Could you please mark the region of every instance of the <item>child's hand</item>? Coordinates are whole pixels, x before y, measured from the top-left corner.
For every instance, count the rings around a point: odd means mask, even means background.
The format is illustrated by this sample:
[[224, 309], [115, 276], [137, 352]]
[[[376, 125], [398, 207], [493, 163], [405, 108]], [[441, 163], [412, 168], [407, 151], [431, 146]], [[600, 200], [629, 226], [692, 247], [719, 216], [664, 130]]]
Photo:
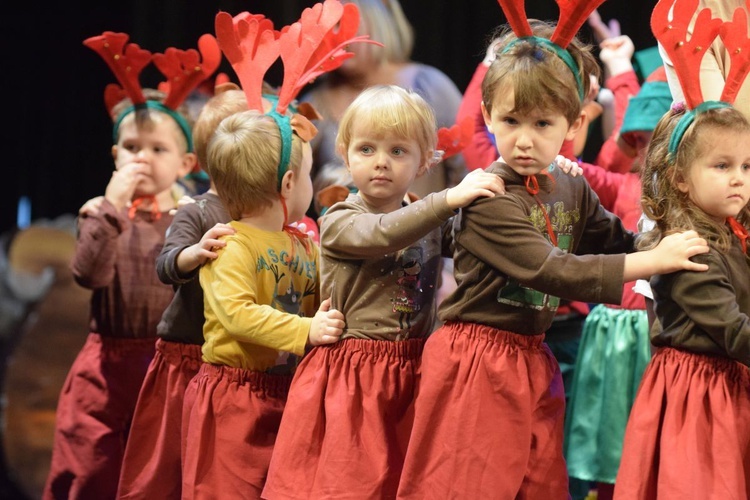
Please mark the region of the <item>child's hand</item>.
[[177, 204], [177, 208], [171, 209], [169, 212], [170, 215], [175, 215], [178, 209], [183, 206], [193, 203], [197, 202], [196, 201], [193, 197], [187, 195], [183, 195], [178, 201]]
[[631, 39], [626, 35], [607, 38], [600, 43], [600, 51], [599, 58], [607, 69], [610, 77], [627, 72], [633, 69], [631, 60], [635, 51], [634, 45]]
[[335, 343], [339, 340], [345, 326], [344, 315], [339, 311], [331, 308], [331, 299], [328, 298], [321, 303], [318, 311], [315, 315], [312, 322], [309, 333], [309, 343], [313, 346]]
[[707, 241], [699, 236], [697, 232], [692, 230], [679, 233], [674, 233], [664, 237], [656, 248], [652, 249], [654, 262], [660, 270], [653, 274], [665, 274], [681, 270], [700, 271], [706, 271], [709, 267], [705, 264], [701, 264], [690, 261], [689, 259], [696, 255], [709, 252], [709, 247]]
[[479, 170], [475, 170], [467, 174], [459, 184], [452, 188], [448, 189], [446, 200], [450, 208], [455, 209], [461, 208], [466, 206], [479, 197], [492, 197], [496, 194], [505, 194], [505, 189], [504, 182], [498, 175]]
[[493, 39], [488, 46], [485, 56], [482, 62], [485, 66], [490, 66], [495, 59], [497, 54], [497, 48], [499, 43], [499, 39]]
[[587, 21], [593, 32], [596, 41], [600, 43], [606, 39], [620, 36], [621, 32], [619, 21], [613, 18], [608, 23], [604, 23], [597, 9], [594, 9], [587, 19]]
[[186, 248], [180, 252], [177, 258], [176, 265], [181, 274], [186, 275], [209, 260], [217, 259], [218, 255], [215, 250], [226, 246], [226, 241], [219, 239], [222, 236], [235, 234], [236, 231], [229, 224], [217, 223], [205, 233], [199, 242]]
[[119, 210], [127, 206], [133, 198], [137, 184], [142, 178], [145, 166], [138, 162], [131, 162], [114, 171], [105, 192], [105, 198], [114, 206]]
[[79, 216], [94, 216], [98, 214], [102, 203], [104, 200], [104, 196], [98, 196], [87, 201], [79, 210]]
[[575, 177], [582, 174], [583, 170], [577, 162], [569, 160], [568, 158], [561, 155], [558, 155], [555, 159], [555, 164], [566, 174], [570, 175], [571, 177]]

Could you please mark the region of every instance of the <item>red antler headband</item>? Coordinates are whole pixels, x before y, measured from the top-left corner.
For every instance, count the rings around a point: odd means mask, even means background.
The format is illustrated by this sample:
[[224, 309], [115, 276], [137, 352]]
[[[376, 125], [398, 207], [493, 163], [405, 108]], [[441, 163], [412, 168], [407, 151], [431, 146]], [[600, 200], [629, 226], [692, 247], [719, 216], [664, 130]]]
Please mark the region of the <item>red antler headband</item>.
[[225, 12], [218, 13], [215, 20], [216, 35], [220, 46], [239, 78], [250, 108], [263, 112], [262, 95], [262, 83], [264, 75], [277, 58], [281, 57], [284, 67], [283, 81], [274, 108], [268, 113], [278, 124], [282, 140], [282, 149], [278, 172], [279, 187], [288, 167], [291, 154], [292, 130], [305, 141], [311, 140], [317, 131], [303, 113], [312, 108], [300, 106], [299, 113], [290, 117], [286, 115], [286, 111], [301, 89], [321, 74], [334, 70], [354, 54], [346, 50], [350, 43], [363, 42], [381, 45], [365, 36], [356, 36], [360, 20], [358, 7], [353, 4], [342, 5], [339, 0], [326, 0], [302, 11], [300, 20], [279, 31], [274, 31], [272, 22], [261, 15], [255, 15], [245, 12], [233, 18]]
[[[121, 86], [110, 84], [105, 88], [105, 103], [110, 111], [119, 101], [128, 96], [133, 104], [114, 118], [113, 136], [116, 142], [120, 124], [125, 116], [136, 110], [147, 108], [165, 112], [177, 122], [186, 138], [189, 152], [194, 151], [190, 127], [184, 118], [176, 110], [190, 92], [218, 68], [221, 58], [221, 53], [215, 38], [207, 33], [198, 40], [199, 51], [168, 48], [164, 54], [152, 54], [133, 43], [128, 43], [128, 34], [106, 31], [101, 35], [86, 39], [83, 43], [101, 56], [117, 78]], [[167, 95], [164, 102], [145, 100], [139, 80], [140, 73], [152, 61], [167, 78]]]
[[560, 11], [558, 23], [550, 39], [534, 36], [525, 12], [524, 0], [498, 0], [512, 30], [517, 37], [504, 48], [504, 53], [517, 43], [524, 41], [539, 45], [549, 50], [562, 60], [571, 71], [576, 81], [580, 99], [584, 101], [584, 88], [579, 68], [574, 59], [567, 48], [580, 28], [592, 12], [606, 0], [556, 0]]
[[[670, 158], [673, 161], [682, 138], [697, 114], [709, 110], [731, 106], [750, 68], [750, 40], [747, 36], [747, 19], [745, 10], [739, 6], [734, 12], [732, 21], [723, 22], [719, 19], [712, 19], [710, 8], [705, 8], [699, 11], [693, 26], [693, 32], [688, 40], [687, 36], [690, 22], [698, 8], [698, 0], [659, 0], [652, 13], [651, 20], [652, 32], [672, 61], [680, 83], [688, 110], [679, 120], [670, 138], [669, 147]], [[718, 34], [722, 38], [730, 58], [730, 70], [726, 77], [725, 84], [719, 101], [704, 101], [700, 78], [700, 68], [703, 57]]]

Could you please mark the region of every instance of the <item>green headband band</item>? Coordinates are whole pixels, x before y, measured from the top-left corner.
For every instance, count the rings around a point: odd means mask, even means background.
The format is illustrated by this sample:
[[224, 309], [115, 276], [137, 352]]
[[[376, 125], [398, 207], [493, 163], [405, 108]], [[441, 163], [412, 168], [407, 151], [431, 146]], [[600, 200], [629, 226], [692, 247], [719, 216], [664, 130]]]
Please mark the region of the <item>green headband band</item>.
[[508, 44], [501, 53], [505, 53], [516, 44], [522, 41], [528, 42], [532, 44], [540, 45], [550, 50], [562, 60], [571, 71], [575, 79], [580, 100], [584, 101], [584, 89], [578, 67], [574, 59], [568, 50], [560, 46], [545, 38], [536, 36], [526, 36], [517, 38]]
[[291, 156], [292, 142], [292, 132], [290, 116], [283, 116], [274, 110], [266, 114], [274, 119], [280, 131], [281, 142], [281, 146], [280, 158], [277, 172], [278, 178], [278, 190], [281, 191], [282, 181], [284, 176], [288, 170]]
[[160, 101], [147, 100], [145, 103], [132, 105], [121, 112], [114, 124], [113, 133], [113, 139], [116, 144], [118, 140], [119, 128], [124, 118], [129, 114], [137, 110], [146, 109], [153, 109], [165, 113], [173, 118], [179, 126], [187, 141], [187, 151], [193, 153], [193, 144], [191, 130], [186, 120], [177, 112], [165, 106]]
[[731, 107], [729, 103], [721, 101], [705, 101], [693, 109], [686, 112], [680, 119], [671, 134], [668, 149], [670, 162], [674, 162], [676, 158], [677, 149], [686, 131], [694, 120], [697, 114], [711, 110], [716, 109]]

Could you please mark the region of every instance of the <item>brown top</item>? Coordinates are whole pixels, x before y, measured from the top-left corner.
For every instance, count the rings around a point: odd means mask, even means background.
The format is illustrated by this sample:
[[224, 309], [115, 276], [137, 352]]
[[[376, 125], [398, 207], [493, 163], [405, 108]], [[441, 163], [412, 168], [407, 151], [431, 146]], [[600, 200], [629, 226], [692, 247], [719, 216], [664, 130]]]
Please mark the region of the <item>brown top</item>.
[[134, 220], [128, 219], [127, 208], [118, 213], [112, 204], [104, 200], [97, 215], [80, 217], [77, 245], [71, 268], [77, 283], [86, 288], [92, 289], [90, 316], [90, 331], [109, 337], [130, 338], [156, 337], [156, 328], [164, 310], [174, 295], [171, 287], [162, 283], [156, 274], [155, 261], [163, 246], [165, 233], [173, 218], [166, 212], [162, 212], [160, 219], [154, 219], [149, 212], [136, 211]]
[[633, 251], [634, 234], [624, 228], [619, 219], [602, 207], [597, 196], [583, 177], [571, 177], [552, 166], [548, 176], [539, 174], [539, 201], [545, 208], [558, 243], [557, 248], [550, 243], [544, 214], [536, 200], [527, 192], [523, 178], [503, 163], [495, 162], [486, 170], [502, 177], [506, 186], [507, 195], [480, 199], [460, 211], [454, 221], [454, 272], [458, 288], [440, 305], [440, 320], [471, 322], [528, 335], [541, 334], [550, 327], [560, 298], [590, 302], [620, 304], [622, 294], [625, 253]]

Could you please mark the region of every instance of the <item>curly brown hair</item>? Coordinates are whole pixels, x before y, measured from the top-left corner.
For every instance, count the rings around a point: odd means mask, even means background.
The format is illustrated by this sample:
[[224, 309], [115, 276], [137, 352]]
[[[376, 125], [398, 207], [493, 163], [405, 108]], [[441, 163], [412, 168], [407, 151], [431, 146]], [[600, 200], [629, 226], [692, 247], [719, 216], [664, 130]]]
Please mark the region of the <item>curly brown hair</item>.
[[[737, 131], [750, 133], [750, 123], [742, 113], [733, 107], [718, 108], [698, 113], [693, 122], [687, 129], [674, 155], [669, 152], [669, 144], [672, 133], [679, 121], [687, 111], [683, 108], [669, 110], [659, 121], [649, 144], [641, 176], [642, 187], [641, 200], [643, 214], [656, 223], [654, 229], [640, 234], [637, 241], [637, 249], [646, 250], [656, 247], [663, 237], [675, 232], [694, 230], [722, 251], [727, 251], [731, 244], [731, 233], [726, 225], [716, 221], [690, 201], [688, 193], [683, 193], [676, 185], [687, 178], [694, 159], [702, 155], [712, 146], [706, 138], [707, 131]], [[746, 227], [750, 226], [750, 210], [746, 205], [735, 218]]]

